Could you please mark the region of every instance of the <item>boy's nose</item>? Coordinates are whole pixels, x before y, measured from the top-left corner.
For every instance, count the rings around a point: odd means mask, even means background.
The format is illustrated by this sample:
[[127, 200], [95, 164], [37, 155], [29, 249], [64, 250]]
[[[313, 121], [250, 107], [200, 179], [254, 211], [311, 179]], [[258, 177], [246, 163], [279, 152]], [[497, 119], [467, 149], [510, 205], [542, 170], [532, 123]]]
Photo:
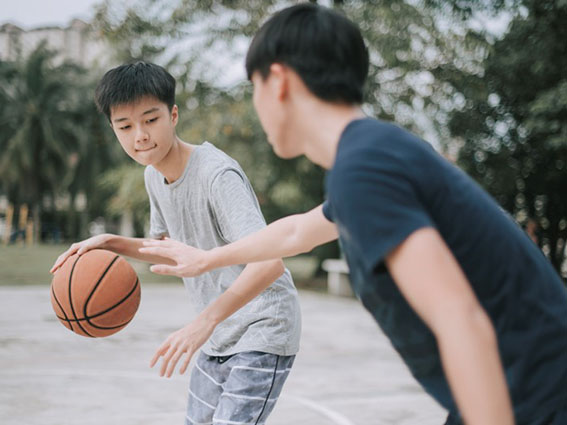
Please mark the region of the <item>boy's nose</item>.
[[138, 130], [136, 134], [136, 142], [146, 142], [149, 138], [149, 137], [148, 133], [142, 130]]

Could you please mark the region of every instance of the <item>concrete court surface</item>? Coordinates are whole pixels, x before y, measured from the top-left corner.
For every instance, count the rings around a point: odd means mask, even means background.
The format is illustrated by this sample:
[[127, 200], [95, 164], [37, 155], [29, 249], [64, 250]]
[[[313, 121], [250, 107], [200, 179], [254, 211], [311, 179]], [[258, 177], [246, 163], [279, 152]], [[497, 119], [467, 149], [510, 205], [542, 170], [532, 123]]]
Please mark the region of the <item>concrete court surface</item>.
[[[181, 327], [191, 319], [187, 293], [181, 284], [143, 285], [141, 306], [134, 320], [126, 329], [108, 338], [90, 339], [75, 335], [58, 322], [51, 308], [48, 286], [0, 287], [0, 425], [64, 425], [69, 424], [166, 425], [183, 424], [189, 374], [160, 379], [157, 369], [150, 369], [148, 364], [155, 351], [168, 334]], [[301, 349], [279, 401], [267, 425], [387, 425], [443, 425], [446, 415], [442, 408], [420, 389], [370, 316], [356, 300], [300, 290], [303, 319]]]

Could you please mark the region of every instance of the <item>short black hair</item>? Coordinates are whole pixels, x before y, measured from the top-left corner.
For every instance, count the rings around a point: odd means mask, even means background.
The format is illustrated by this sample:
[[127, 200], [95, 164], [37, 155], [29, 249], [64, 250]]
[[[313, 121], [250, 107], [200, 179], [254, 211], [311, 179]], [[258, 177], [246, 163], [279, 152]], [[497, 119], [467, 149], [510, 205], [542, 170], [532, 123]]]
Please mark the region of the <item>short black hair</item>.
[[95, 102], [99, 111], [103, 113], [110, 122], [110, 117], [111, 107], [118, 105], [132, 103], [146, 96], [153, 96], [163, 103], [167, 104], [170, 112], [175, 103], [175, 90], [176, 82], [172, 75], [167, 72], [164, 68], [158, 65], [139, 61], [135, 63], [121, 65], [106, 72], [98, 84], [95, 91]]
[[345, 16], [331, 9], [311, 3], [303, 3], [282, 10], [273, 15], [259, 30], [252, 41], [246, 57], [246, 69], [249, 80], [255, 71], [259, 71], [264, 79], [268, 77], [272, 63], [281, 63], [293, 69], [300, 77], [313, 94], [326, 101], [354, 104], [361, 104], [363, 100], [363, 89], [368, 72], [369, 62], [368, 51], [358, 27]]

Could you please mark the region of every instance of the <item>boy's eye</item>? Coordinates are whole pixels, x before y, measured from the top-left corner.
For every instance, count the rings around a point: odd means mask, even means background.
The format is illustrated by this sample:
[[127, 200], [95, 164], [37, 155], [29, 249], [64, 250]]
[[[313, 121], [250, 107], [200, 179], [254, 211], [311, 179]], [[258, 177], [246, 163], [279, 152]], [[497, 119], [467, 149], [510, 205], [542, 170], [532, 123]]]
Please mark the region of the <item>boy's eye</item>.
[[151, 123], [156, 121], [158, 118], [159, 117], [157, 117], [147, 120], [147, 123]]
[[130, 128], [131, 127], [130, 125], [126, 125], [126, 126], [119, 127], [120, 130], [125, 130]]

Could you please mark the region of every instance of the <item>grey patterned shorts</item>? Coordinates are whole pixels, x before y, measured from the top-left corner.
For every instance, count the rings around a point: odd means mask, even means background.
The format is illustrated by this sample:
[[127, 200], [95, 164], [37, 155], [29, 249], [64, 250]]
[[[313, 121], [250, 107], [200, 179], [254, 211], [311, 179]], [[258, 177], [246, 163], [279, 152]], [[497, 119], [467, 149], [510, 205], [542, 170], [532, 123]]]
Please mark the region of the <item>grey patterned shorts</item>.
[[187, 411], [185, 425], [263, 425], [273, 409], [294, 362], [295, 356], [281, 356], [260, 352], [244, 352], [224, 357], [213, 357], [200, 352], [195, 365], [191, 373]]

